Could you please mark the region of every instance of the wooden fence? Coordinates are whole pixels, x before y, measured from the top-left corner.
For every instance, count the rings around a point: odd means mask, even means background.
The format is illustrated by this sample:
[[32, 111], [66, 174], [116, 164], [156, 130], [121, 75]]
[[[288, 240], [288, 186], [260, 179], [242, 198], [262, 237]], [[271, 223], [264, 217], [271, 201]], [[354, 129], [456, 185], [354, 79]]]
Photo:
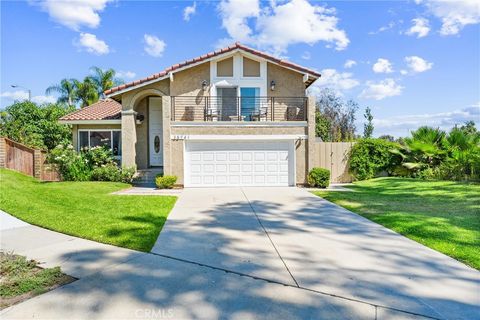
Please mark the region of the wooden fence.
[[60, 176], [53, 166], [47, 163], [46, 162], [46, 151], [37, 149], [34, 149], [4, 137], [0, 137], [0, 168], [6, 168], [21, 172], [27, 175], [29, 175], [45, 181], [60, 181]]
[[349, 153], [355, 142], [327, 142], [315, 141], [315, 149], [314, 166], [328, 169], [331, 173], [331, 182], [336, 183], [345, 183], [352, 182], [353, 178], [348, 171], [348, 163]]

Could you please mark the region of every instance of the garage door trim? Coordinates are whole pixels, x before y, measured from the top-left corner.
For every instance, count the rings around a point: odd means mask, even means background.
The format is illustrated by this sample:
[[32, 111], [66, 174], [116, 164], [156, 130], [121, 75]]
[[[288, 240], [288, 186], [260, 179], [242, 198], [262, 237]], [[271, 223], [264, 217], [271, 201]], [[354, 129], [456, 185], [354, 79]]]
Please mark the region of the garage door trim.
[[[239, 174], [242, 181], [237, 184], [229, 184], [230, 182], [219, 184], [217, 180], [216, 164], [214, 161], [215, 169], [213, 174], [215, 182], [211, 184], [204, 184], [203, 180], [199, 184], [191, 182], [191, 171], [192, 167], [191, 154], [191, 148], [195, 149], [195, 147], [199, 148], [198, 152], [202, 153], [201, 144], [210, 145], [207, 151], [211, 148], [216, 157], [215, 151], [222, 151], [222, 145], [228, 142], [224, 140], [212, 140], [206, 141], [197, 140], [193, 141], [185, 141], [183, 145], [184, 153], [184, 173], [185, 187], [225, 187], [241, 185], [244, 186], [257, 186], [261, 185], [268, 186], [279, 186], [284, 184], [279, 180], [285, 181], [285, 176], [279, 171], [277, 175], [276, 183], [269, 184], [265, 180], [264, 184], [255, 183], [255, 175], [253, 172], [251, 177], [252, 183], [245, 183], [243, 179], [245, 176]], [[227, 146], [225, 149], [226, 153], [230, 155], [229, 151], [234, 152], [239, 150], [243, 157], [242, 149], [249, 151], [249, 143], [255, 144], [252, 147], [252, 152], [265, 150], [267, 153], [271, 147], [271, 151], [287, 151], [287, 182], [284, 186], [294, 186], [296, 181], [296, 165], [295, 140], [262, 140], [248, 141], [235, 139], [235, 140], [230, 139], [231, 145], [238, 144], [238, 149], [233, 148], [230, 150]], [[230, 177], [229, 172], [225, 175], [228, 179], [235, 178], [235, 174]], [[273, 176], [269, 176], [265, 173], [264, 179], [273, 178]], [[276, 165], [280, 165], [281, 159], [277, 158], [278, 164]], [[200, 175], [203, 175], [203, 164], [202, 167]], [[277, 143], [278, 148], [275, 148], [275, 143]], [[252, 160], [252, 164], [255, 164], [255, 160]], [[281, 170], [279, 166], [276, 170]], [[266, 147], [263, 150], [262, 146]], [[248, 179], [248, 174], [246, 177]]]

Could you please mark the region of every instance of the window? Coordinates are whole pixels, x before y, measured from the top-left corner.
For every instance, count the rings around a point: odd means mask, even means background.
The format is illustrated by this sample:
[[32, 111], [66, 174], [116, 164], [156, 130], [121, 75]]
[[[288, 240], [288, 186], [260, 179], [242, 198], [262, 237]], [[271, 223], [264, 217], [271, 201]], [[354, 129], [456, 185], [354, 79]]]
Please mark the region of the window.
[[79, 148], [89, 147], [104, 146], [112, 150], [114, 156], [121, 156], [121, 130], [79, 130], [78, 138], [79, 138], [78, 144]]
[[260, 62], [244, 57], [243, 58], [243, 76], [246, 77], [260, 77]]
[[233, 57], [218, 61], [217, 64], [217, 76], [220, 77], [233, 77]]

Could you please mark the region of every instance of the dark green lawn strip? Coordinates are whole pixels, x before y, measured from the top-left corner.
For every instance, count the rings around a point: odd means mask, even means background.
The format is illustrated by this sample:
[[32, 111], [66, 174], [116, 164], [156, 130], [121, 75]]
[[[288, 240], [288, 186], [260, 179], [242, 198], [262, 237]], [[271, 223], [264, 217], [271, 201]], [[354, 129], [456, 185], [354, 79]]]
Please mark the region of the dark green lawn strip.
[[463, 262], [475, 268], [480, 270], [480, 184], [462, 183], [446, 181], [426, 181], [411, 179], [389, 178], [379, 178], [366, 181], [357, 182], [351, 187], [356, 192], [332, 192], [326, 191], [314, 192], [319, 196], [333, 202], [429, 247]]
[[67, 234], [105, 243], [142, 251], [150, 251], [154, 244], [162, 227], [175, 203], [177, 197], [169, 196], [127, 196], [111, 195], [112, 192], [131, 187], [127, 184], [104, 182], [41, 182], [29, 177], [10, 170], [0, 169], [0, 209], [5, 211], [29, 223]]
[[59, 267], [44, 269], [37, 266], [37, 261], [29, 260], [22, 256], [0, 252], [0, 274], [1, 278], [0, 287], [0, 308], [4, 308], [34, 296], [50, 290], [58, 286], [66, 284], [75, 280], [75, 279], [62, 273]]

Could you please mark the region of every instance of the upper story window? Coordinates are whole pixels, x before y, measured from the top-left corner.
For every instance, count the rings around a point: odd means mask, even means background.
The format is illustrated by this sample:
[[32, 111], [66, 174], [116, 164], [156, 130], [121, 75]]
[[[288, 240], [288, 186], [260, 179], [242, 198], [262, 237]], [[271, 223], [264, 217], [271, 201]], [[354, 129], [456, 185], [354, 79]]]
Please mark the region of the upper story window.
[[233, 57], [231, 57], [217, 62], [217, 77], [233, 77]]
[[243, 77], [260, 77], [260, 62], [244, 57], [243, 58]]

